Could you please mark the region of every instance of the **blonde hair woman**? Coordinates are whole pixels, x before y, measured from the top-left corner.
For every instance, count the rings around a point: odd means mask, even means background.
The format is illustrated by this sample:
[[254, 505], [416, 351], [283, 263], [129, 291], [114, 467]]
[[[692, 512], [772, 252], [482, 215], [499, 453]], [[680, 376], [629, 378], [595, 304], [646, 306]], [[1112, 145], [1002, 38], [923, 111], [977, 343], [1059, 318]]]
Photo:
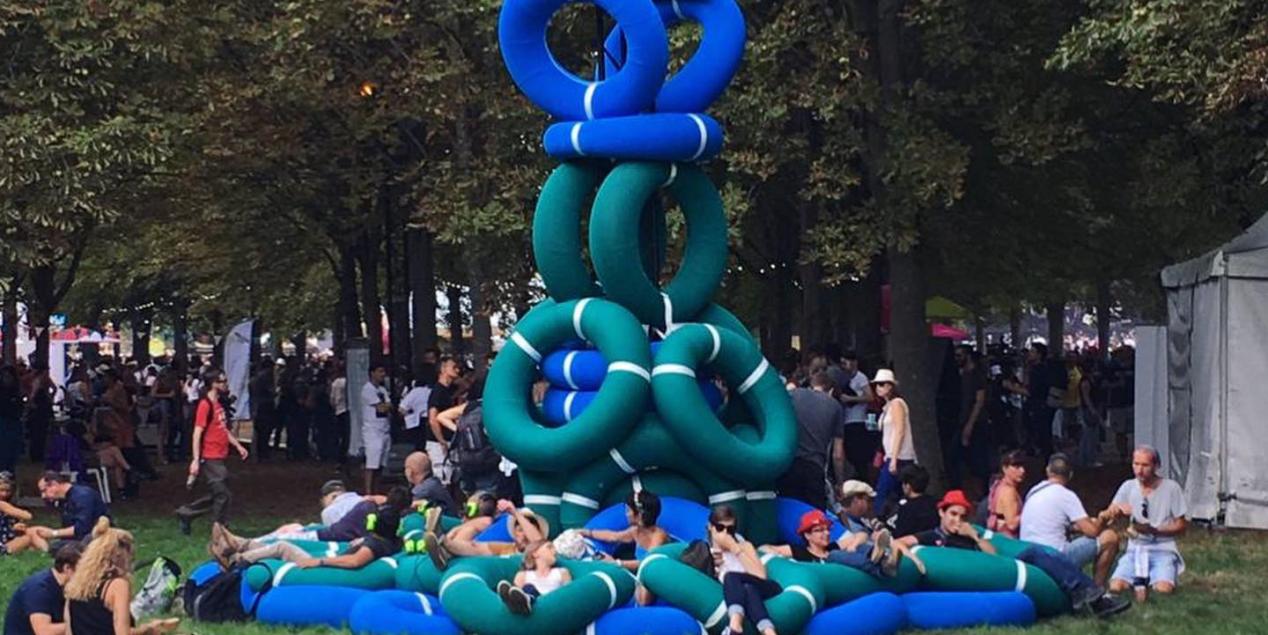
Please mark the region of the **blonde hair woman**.
[[100, 518], [92, 532], [92, 538], [65, 589], [66, 604], [64, 617], [68, 635], [156, 635], [174, 630], [180, 619], [154, 620], [139, 627], [133, 626], [130, 610], [131, 592], [130, 576], [134, 557], [134, 543], [132, 535], [128, 532], [110, 527], [109, 519]]

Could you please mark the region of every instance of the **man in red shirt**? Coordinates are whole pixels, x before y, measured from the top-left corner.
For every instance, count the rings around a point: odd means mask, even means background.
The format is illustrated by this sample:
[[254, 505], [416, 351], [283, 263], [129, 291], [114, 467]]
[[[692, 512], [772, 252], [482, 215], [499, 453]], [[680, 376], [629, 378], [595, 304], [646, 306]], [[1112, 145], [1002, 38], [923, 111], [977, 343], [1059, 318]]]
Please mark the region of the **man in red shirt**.
[[227, 388], [227, 380], [219, 369], [209, 369], [203, 376], [202, 394], [195, 411], [192, 445], [192, 460], [189, 466], [187, 486], [191, 487], [200, 476], [208, 488], [208, 493], [197, 500], [177, 509], [176, 513], [182, 534], [191, 535], [191, 520], [210, 511], [215, 522], [227, 525], [227, 510], [231, 495], [227, 485], [228, 472], [225, 463], [232, 445], [243, 461], [247, 460], [248, 452], [230, 431], [226, 419], [226, 414], [219, 401], [221, 395]]

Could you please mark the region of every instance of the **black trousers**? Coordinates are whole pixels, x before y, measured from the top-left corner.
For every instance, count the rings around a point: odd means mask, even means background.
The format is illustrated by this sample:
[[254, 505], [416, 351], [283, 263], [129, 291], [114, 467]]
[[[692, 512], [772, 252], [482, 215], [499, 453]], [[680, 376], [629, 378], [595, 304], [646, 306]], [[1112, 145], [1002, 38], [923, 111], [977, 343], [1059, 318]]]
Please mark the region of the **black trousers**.
[[868, 431], [865, 423], [858, 422], [846, 424], [843, 429], [844, 433], [843, 442], [847, 461], [853, 469], [855, 479], [870, 483], [874, 459], [881, 442], [881, 433], [877, 431]]
[[804, 458], [796, 458], [790, 468], [780, 479], [777, 483], [777, 487], [782, 496], [802, 501], [817, 509], [827, 509], [827, 490], [824, 468]]
[[232, 496], [227, 484], [228, 470], [223, 460], [204, 460], [200, 467], [199, 480], [207, 487], [207, 492], [201, 497], [177, 510], [178, 514], [187, 518], [193, 518], [210, 513], [214, 521], [226, 524], [228, 519], [227, 512]]

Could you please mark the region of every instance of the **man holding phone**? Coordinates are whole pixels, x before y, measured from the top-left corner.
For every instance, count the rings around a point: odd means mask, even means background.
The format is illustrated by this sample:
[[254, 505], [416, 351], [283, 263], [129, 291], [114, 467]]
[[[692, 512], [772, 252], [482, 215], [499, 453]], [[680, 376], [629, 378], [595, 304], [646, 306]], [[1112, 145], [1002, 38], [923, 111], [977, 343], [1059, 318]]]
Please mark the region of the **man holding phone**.
[[1149, 588], [1161, 594], [1169, 594], [1175, 591], [1178, 576], [1185, 568], [1175, 540], [1187, 530], [1187, 510], [1183, 491], [1178, 482], [1159, 476], [1160, 458], [1156, 449], [1142, 445], [1134, 451], [1132, 462], [1134, 478], [1123, 483], [1112, 501], [1131, 514], [1128, 546], [1113, 572], [1110, 585], [1111, 591], [1118, 593], [1134, 586], [1137, 603], [1146, 601]]

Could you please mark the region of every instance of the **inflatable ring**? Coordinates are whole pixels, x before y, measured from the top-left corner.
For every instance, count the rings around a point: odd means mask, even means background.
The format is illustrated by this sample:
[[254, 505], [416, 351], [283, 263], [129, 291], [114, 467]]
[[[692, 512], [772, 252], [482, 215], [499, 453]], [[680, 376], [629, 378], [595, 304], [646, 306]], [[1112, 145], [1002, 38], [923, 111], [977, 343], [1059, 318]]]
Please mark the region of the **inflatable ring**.
[[[833, 606], [848, 602], [873, 593], [881, 592], [904, 593], [914, 590], [918, 586], [921, 576], [914, 564], [908, 559], [903, 559], [900, 563], [898, 574], [893, 578], [878, 578], [852, 567], [834, 563], [797, 563], [817, 579], [824, 592], [822, 607]], [[761, 558], [764, 563], [770, 564], [781, 561], [788, 562], [792, 561], [770, 553], [762, 553]]]
[[1028, 548], [1037, 547], [1055, 554], [1061, 553], [1046, 545], [1024, 541], [1007, 536], [985, 528], [981, 526], [974, 526], [982, 537], [996, 547], [996, 555], [1014, 559]]
[[[607, 372], [607, 362], [599, 351], [591, 349], [563, 348], [551, 352], [545, 356], [541, 364], [541, 371], [551, 385], [560, 388], [584, 391], [598, 391]], [[659, 349], [661, 343], [657, 341], [650, 344], [650, 350], [653, 357]]]
[[591, 197], [598, 187], [606, 170], [599, 165], [587, 162], [565, 162], [554, 170], [543, 185], [534, 214], [532, 230], [533, 253], [536, 266], [551, 298], [559, 302], [601, 295], [601, 290], [594, 282], [588, 266], [582, 258], [583, 247], [580, 235], [583, 203]]
[[[785, 472], [792, 461], [797, 432], [795, 415], [782, 380], [757, 349], [740, 335], [708, 325], [691, 324], [683, 326], [668, 336], [657, 355], [652, 380], [654, 401], [670, 433], [686, 451], [711, 470], [723, 477], [749, 487], [772, 481]], [[753, 412], [760, 431], [760, 442], [746, 442], [723, 426], [699, 393], [696, 382], [696, 369], [707, 365], [718, 370], [732, 388], [732, 397], [741, 396]]]
[[589, 157], [629, 161], [693, 162], [711, 160], [721, 151], [724, 139], [723, 128], [714, 118], [702, 113], [656, 113], [583, 121], [570, 121], [557, 123], [548, 127], [543, 137], [543, 144], [547, 154], [555, 159], [566, 160]]
[[[656, 4], [666, 29], [687, 19], [700, 24], [703, 32], [702, 38], [694, 54], [681, 69], [662, 86], [655, 102], [655, 111], [681, 113], [704, 111], [721, 95], [733, 77], [741, 62], [746, 38], [744, 17], [734, 0], [658, 0]], [[623, 64], [621, 38], [624, 32], [618, 27], [609, 34], [604, 46], [611, 57], [605, 56], [609, 73], [616, 71], [618, 64]]]
[[[576, 391], [551, 387], [545, 392], [542, 408], [543, 414], [548, 423], [558, 426], [565, 425], [583, 414], [598, 395], [597, 391]], [[721, 393], [713, 382], [703, 379], [698, 381], [699, 389], [712, 410], [716, 412], [722, 405], [723, 399]]]
[[636, 114], [652, 107], [667, 72], [668, 56], [668, 40], [662, 19], [651, 2], [619, 0], [591, 0], [613, 18], [625, 34], [627, 51], [626, 62], [619, 71], [607, 75], [607, 80], [596, 82], [580, 79], [563, 68], [555, 59], [547, 43], [547, 30], [554, 13], [571, 0], [509, 0], [503, 4], [499, 19], [499, 41], [506, 68], [521, 91], [534, 103], [556, 118], [564, 120], [584, 120]]
[[[489, 438], [502, 455], [524, 469], [566, 472], [593, 461], [619, 442], [628, 433], [647, 406], [650, 389], [650, 355], [645, 330], [630, 313], [618, 305], [604, 300], [588, 298], [559, 304], [546, 301], [534, 308], [521, 320], [489, 372], [484, 399], [484, 420]], [[594, 402], [573, 424], [557, 428], [544, 427], [534, 420], [528, 387], [532, 384], [544, 351], [552, 350], [574, 335], [595, 343], [609, 363], [607, 375]]]
[[1025, 593], [1032, 600], [1039, 615], [1046, 617], [1069, 612], [1070, 606], [1068, 597], [1046, 573], [1034, 566], [1009, 558], [969, 550], [941, 547], [916, 547], [912, 550], [926, 565], [926, 573], [921, 582], [921, 589], [937, 591], [1016, 591]]
[[461, 631], [444, 610], [437, 598], [419, 593], [392, 590], [368, 593], [352, 607], [348, 620], [350, 629], [353, 633], [364, 634], [422, 635], [459, 635]]
[[848, 603], [821, 611], [811, 618], [802, 635], [891, 635], [903, 629], [906, 623], [905, 606], [899, 596], [889, 593], [881, 592], [867, 595]]
[[697, 484], [685, 475], [669, 470], [658, 470], [632, 475], [608, 490], [608, 496], [603, 502], [604, 508], [622, 504], [635, 489], [648, 489], [662, 496], [668, 496], [691, 501], [704, 505], [708, 498]]
[[371, 592], [363, 589], [326, 586], [288, 586], [270, 591], [261, 598], [255, 617], [259, 622], [273, 625], [297, 627], [311, 627], [325, 625], [337, 630], [345, 628], [349, 622], [349, 617], [355, 605]]
[[970, 628], [993, 626], [1028, 627], [1036, 622], [1036, 609], [1030, 598], [1020, 592], [921, 592], [902, 595], [910, 627], [923, 630]]
[[441, 579], [444, 572], [437, 569], [429, 556], [425, 554], [405, 556], [398, 559], [398, 566], [395, 571], [393, 588], [406, 591], [427, 593], [433, 595], [438, 592]]
[[619, 608], [605, 613], [585, 631], [586, 635], [694, 635], [701, 632], [701, 624], [683, 610], [667, 606], [650, 606], [644, 607]]
[[[599, 187], [590, 220], [589, 243], [594, 270], [608, 297], [630, 310], [643, 323], [662, 328], [693, 318], [709, 305], [722, 280], [728, 257], [727, 223], [719, 193], [700, 168], [695, 166], [646, 162], [631, 162], [617, 165]], [[630, 263], [639, 261], [642, 248], [631, 228], [637, 226], [645, 202], [666, 186], [681, 206], [686, 217], [687, 234], [683, 260], [678, 273], [661, 292], [641, 267], [631, 267]]]
[[273, 589], [288, 586], [328, 586], [375, 590], [389, 589], [394, 587], [398, 563], [393, 557], [379, 559], [360, 569], [343, 569], [331, 567], [317, 567], [309, 569], [298, 568], [296, 564], [270, 559], [249, 567], [244, 574], [244, 581], [251, 590], [258, 592], [271, 577]]
[[685, 611], [702, 624], [707, 631], [716, 633], [726, 625], [727, 608], [723, 600], [721, 585], [717, 580], [678, 560], [686, 544], [674, 543], [657, 548], [640, 562], [637, 576], [639, 583], [670, 604]]
[[633, 595], [635, 580], [629, 573], [617, 566], [605, 563], [560, 560], [560, 566], [566, 567], [573, 576], [572, 582], [534, 601], [532, 614], [528, 616], [513, 615], [493, 590], [498, 581], [512, 579], [520, 568], [521, 558], [517, 556], [504, 558], [482, 557], [459, 558], [453, 561], [442, 582], [439, 597], [446, 610], [465, 632], [534, 634], [575, 633], [583, 630], [607, 611], [626, 604]]

